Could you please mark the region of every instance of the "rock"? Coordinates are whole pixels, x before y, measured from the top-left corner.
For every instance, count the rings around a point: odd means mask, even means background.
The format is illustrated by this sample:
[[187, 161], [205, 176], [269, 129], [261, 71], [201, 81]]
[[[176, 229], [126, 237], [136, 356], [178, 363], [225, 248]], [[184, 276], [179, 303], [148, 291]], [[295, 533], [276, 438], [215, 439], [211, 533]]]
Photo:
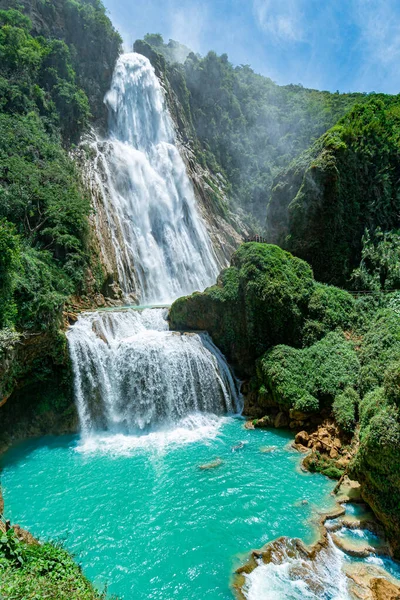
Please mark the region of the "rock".
[[387, 580], [383, 578], [375, 578], [371, 580], [370, 585], [374, 600], [400, 600], [400, 588], [395, 585]]
[[309, 416], [309, 414], [295, 409], [290, 409], [289, 415], [290, 419], [297, 421], [305, 421]]
[[274, 427], [276, 428], [280, 428], [287, 427], [289, 423], [288, 418], [286, 414], [282, 412], [279, 412], [276, 416], [274, 422]]
[[327, 429], [325, 428], [320, 428], [318, 431], [318, 438], [323, 441], [326, 442], [329, 440], [330, 440], [330, 435]]
[[310, 438], [309, 434], [305, 431], [301, 431], [295, 435], [295, 443], [298, 444], [302, 445], [307, 447], [309, 443], [310, 439]]
[[333, 441], [333, 445], [338, 449], [341, 449], [342, 445], [340, 439], [336, 437], [335, 437]]
[[199, 469], [202, 470], [207, 470], [211, 469], [216, 468], [222, 464], [224, 462], [219, 458], [218, 458], [213, 461], [212, 462], [201, 465], [199, 465]]
[[354, 543], [350, 540], [342, 537], [337, 536], [336, 534], [332, 534], [332, 539], [335, 545], [341, 550], [347, 554], [353, 557], [362, 558], [366, 558], [374, 553], [374, 549], [366, 543], [364, 544], [358, 544]]
[[262, 446], [264, 447], [260, 447], [260, 452], [263, 453], [269, 453], [274, 452], [277, 448], [277, 446]]
[[271, 427], [275, 424], [274, 423], [273, 419], [269, 416], [267, 415], [262, 418], [257, 420], [254, 424], [254, 427], [257, 428], [264, 428]]
[[338, 468], [346, 468], [348, 465], [350, 461], [350, 458], [346, 456], [343, 456], [338, 459], [336, 464]]
[[331, 459], [336, 459], [338, 456], [338, 451], [334, 448], [332, 448], [329, 455]]

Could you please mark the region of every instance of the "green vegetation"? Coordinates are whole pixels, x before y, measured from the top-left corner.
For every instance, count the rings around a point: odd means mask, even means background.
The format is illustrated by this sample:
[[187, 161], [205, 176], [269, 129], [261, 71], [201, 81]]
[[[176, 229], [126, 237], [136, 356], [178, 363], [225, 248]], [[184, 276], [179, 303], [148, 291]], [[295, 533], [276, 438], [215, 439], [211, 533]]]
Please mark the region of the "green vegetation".
[[326, 405], [331, 406], [333, 401], [333, 413], [339, 412], [341, 418], [346, 417], [348, 412], [348, 406], [353, 404], [353, 397], [354, 391], [347, 387], [357, 385], [360, 365], [352, 343], [346, 340], [342, 333], [331, 332], [322, 339], [311, 346], [303, 349], [297, 349], [287, 346], [276, 346], [266, 353], [257, 364], [257, 377], [264, 387], [268, 389], [278, 405], [288, 410], [293, 408], [304, 413], [318, 412]]
[[332, 411], [336, 422], [342, 430], [348, 433], [354, 432], [354, 430], [356, 423], [357, 408], [360, 400], [358, 393], [352, 388], [348, 387], [342, 393], [335, 397], [332, 407]]
[[335, 460], [329, 458], [325, 455], [322, 455], [317, 451], [308, 456], [306, 460], [307, 467], [310, 472], [318, 472], [332, 479], [338, 479], [344, 474], [344, 469], [337, 466]]
[[362, 244], [361, 261], [359, 267], [353, 271], [351, 276], [353, 287], [357, 289], [374, 291], [400, 289], [400, 235], [397, 230], [384, 232], [378, 226], [372, 237], [367, 229], [362, 239]]
[[[0, 327], [17, 325], [21, 329], [46, 330], [59, 327], [63, 304], [71, 294], [82, 294], [86, 289], [87, 272], [91, 265], [88, 218], [91, 208], [78, 171], [67, 150], [88, 126], [95, 104], [89, 100], [87, 93], [93, 86], [93, 79], [101, 71], [97, 94], [88, 95], [96, 104], [108, 85], [111, 73], [104, 80], [104, 67], [96, 63], [102, 56], [111, 69], [120, 47], [120, 39], [105, 14], [104, 7], [97, 1], [56, 0], [58, 2], [26, 2], [22, 8], [18, 2], [0, 2], [0, 8], [14, 6], [8, 10], [0, 10], [0, 231], [1, 260]], [[63, 39], [54, 38], [54, 19], [64, 22]], [[97, 64], [88, 78], [87, 71], [90, 59]], [[86, 58], [77, 56], [82, 49]]]
[[234, 208], [241, 208], [254, 217], [253, 223], [256, 228], [263, 227], [272, 183], [281, 168], [286, 166], [339, 119], [357, 102], [364, 102], [368, 97], [362, 94], [334, 94], [304, 88], [300, 85], [277, 86], [271, 79], [257, 74], [247, 65], [233, 67], [225, 53], [220, 56], [210, 51], [204, 58], [172, 40], [166, 45], [159, 34], [147, 34], [144, 41], [135, 42], [135, 49], [149, 57], [158, 70], [165, 74], [185, 112], [185, 127], [182, 131], [184, 137], [189, 137], [194, 144], [198, 162], [208, 166], [214, 173], [223, 172], [231, 185]]
[[[359, 445], [355, 444], [347, 451], [356, 453], [348, 468], [349, 474], [361, 482], [363, 496], [384, 524], [396, 557], [400, 555], [400, 293], [368, 296], [356, 300], [346, 291], [315, 282], [310, 268], [306, 263], [275, 246], [252, 243], [242, 245], [233, 257], [231, 267], [221, 273], [216, 286], [176, 301], [169, 312], [173, 328], [207, 329], [214, 340], [235, 364], [238, 373], [251, 379], [248, 387], [250, 400], [266, 410], [282, 411], [312, 431], [316, 420], [333, 415], [346, 441], [355, 433], [359, 438]], [[341, 477], [345, 464], [318, 448], [307, 459], [307, 467], [333, 478]], [[381, 261], [377, 261], [376, 268], [381, 269]]]
[[16, 274], [19, 264], [20, 251], [19, 240], [16, 234], [14, 226], [2, 219], [0, 222], [0, 332], [1, 329], [13, 324], [16, 314], [16, 306], [14, 300], [14, 294]]
[[74, 598], [81, 600], [99, 600], [107, 598], [105, 593], [99, 594], [84, 576], [79, 566], [74, 562], [73, 557], [58, 544], [29, 544], [19, 541], [12, 528], [6, 534], [2, 534], [0, 538], [0, 595], [5, 598], [15, 600], [25, 600], [30, 597], [39, 600], [44, 600], [50, 598], [57, 598], [57, 600], [70, 600]]
[[398, 266], [399, 238], [397, 231], [400, 202], [398, 183], [400, 168], [399, 149], [400, 131], [400, 97], [380, 95], [361, 105], [357, 105], [305, 153], [296, 159], [282, 175], [276, 179], [267, 213], [268, 236], [270, 240], [284, 247], [311, 264], [318, 280], [347, 286], [351, 277], [355, 289], [378, 289], [397, 288], [399, 284]]
[[[0, 399], [1, 411], [0, 451], [12, 441], [24, 436], [76, 430], [76, 416], [71, 397], [71, 375], [65, 335], [59, 332], [64, 305], [70, 296], [93, 292], [91, 270], [98, 279], [102, 279], [91, 244], [89, 226], [91, 204], [70, 151], [93, 121], [100, 127], [105, 120], [103, 97], [109, 86], [113, 68], [121, 43], [99, 0], [0, 0]], [[87, 600], [105, 598], [97, 593], [65, 550], [52, 544], [29, 545], [19, 541], [12, 531], [0, 537], [0, 597], [17, 600], [54, 598]]]
[[221, 273], [217, 285], [210, 288], [202, 294], [196, 293], [189, 297], [177, 300], [172, 306], [170, 313], [170, 321], [173, 328], [207, 329], [215, 341], [232, 361], [241, 373], [251, 373], [254, 367], [254, 361], [273, 345], [282, 344], [298, 347], [315, 342], [330, 331], [337, 328], [348, 329], [354, 318], [354, 300], [347, 292], [316, 283], [309, 265], [275, 246], [255, 243], [242, 244], [232, 258], [231, 267]]

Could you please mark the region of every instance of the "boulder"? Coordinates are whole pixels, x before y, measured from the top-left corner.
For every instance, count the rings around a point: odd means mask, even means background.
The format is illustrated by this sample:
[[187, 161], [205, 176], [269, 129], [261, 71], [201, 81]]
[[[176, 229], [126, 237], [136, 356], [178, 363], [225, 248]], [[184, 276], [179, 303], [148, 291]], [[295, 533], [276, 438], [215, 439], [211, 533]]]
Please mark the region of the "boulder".
[[297, 433], [295, 437], [295, 443], [298, 444], [305, 446], [307, 446], [309, 442], [310, 438], [309, 434], [305, 431], [301, 431]]
[[395, 585], [387, 580], [383, 578], [375, 578], [371, 580], [370, 585], [374, 600], [400, 600], [400, 588]]
[[291, 420], [300, 421], [305, 421], [309, 416], [309, 414], [295, 409], [290, 409], [289, 416]]

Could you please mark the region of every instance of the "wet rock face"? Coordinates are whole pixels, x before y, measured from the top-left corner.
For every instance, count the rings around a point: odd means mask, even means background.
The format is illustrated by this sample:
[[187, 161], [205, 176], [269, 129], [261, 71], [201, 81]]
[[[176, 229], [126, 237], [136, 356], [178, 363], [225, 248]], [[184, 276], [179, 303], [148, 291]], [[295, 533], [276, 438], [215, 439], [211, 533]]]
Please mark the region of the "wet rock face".
[[73, 399], [72, 377], [64, 332], [48, 332], [37, 334], [30, 334], [23, 338], [0, 363], [0, 378], [3, 396], [3, 402], [0, 408], [0, 454], [12, 441], [52, 433], [76, 432], [78, 428], [77, 416]]

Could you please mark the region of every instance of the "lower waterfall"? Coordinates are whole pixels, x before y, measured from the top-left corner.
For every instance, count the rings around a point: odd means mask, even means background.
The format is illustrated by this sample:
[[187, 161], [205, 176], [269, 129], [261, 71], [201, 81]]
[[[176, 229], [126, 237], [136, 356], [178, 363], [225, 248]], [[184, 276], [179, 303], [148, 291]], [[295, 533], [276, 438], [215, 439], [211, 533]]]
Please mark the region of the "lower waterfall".
[[67, 334], [75, 380], [75, 395], [83, 438], [97, 432], [132, 434], [179, 425], [182, 419], [194, 414], [209, 413], [216, 415], [237, 413], [240, 409], [240, 397], [237, 384], [223, 356], [206, 333], [181, 333], [168, 331], [167, 309], [152, 309], [138, 310], [127, 310], [97, 312], [82, 314], [75, 325]]

